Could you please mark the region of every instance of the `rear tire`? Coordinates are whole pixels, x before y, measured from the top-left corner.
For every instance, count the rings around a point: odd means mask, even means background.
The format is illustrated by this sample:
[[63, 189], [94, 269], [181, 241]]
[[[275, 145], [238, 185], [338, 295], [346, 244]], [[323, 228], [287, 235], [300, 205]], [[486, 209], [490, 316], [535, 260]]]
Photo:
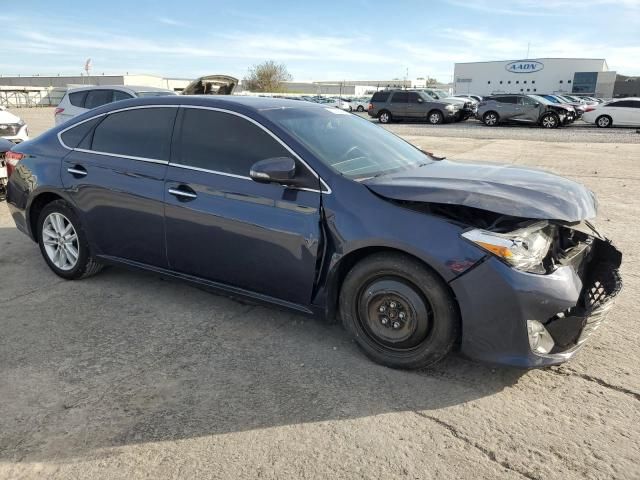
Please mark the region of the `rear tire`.
[[379, 113], [378, 119], [380, 123], [386, 124], [391, 123], [392, 119], [391, 113], [385, 110], [384, 110]]
[[607, 128], [611, 127], [613, 123], [611, 117], [607, 115], [602, 115], [597, 118], [595, 123], [597, 127], [603, 128]]
[[360, 112], [364, 112], [364, 107], [361, 105], [360, 104], [357, 108], [357, 111]]
[[98, 273], [103, 267], [91, 254], [86, 235], [76, 214], [69, 204], [63, 200], [56, 200], [46, 205], [40, 213], [38, 220], [37, 237], [41, 252], [47, 264], [56, 275], [69, 280], [81, 279]]
[[348, 273], [342, 285], [339, 302], [341, 318], [344, 326], [367, 356], [377, 363], [393, 368], [413, 369], [426, 367], [442, 359], [452, 348], [459, 335], [459, 317], [456, 304], [446, 285], [439, 276], [415, 259], [399, 253], [384, 252], [372, 255], [356, 264]]
[[499, 121], [499, 117], [497, 113], [492, 111], [485, 113], [482, 118], [483, 122], [486, 126], [488, 126], [492, 127], [497, 125]]

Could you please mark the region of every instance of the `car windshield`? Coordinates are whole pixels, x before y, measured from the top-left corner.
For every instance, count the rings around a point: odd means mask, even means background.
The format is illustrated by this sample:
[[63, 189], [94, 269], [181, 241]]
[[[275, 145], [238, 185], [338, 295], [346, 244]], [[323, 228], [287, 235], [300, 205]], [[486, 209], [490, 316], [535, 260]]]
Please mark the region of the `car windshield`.
[[159, 96], [176, 95], [176, 93], [175, 92], [167, 91], [141, 91], [137, 92], [137, 97], [155, 97]]
[[342, 175], [356, 180], [360, 180], [417, 167], [432, 162], [432, 159], [415, 147], [385, 129], [355, 115], [333, 108], [301, 108], [299, 109], [274, 109], [263, 112], [266, 117], [281, 127], [309, 150], [321, 161]]
[[543, 104], [547, 105], [551, 105], [555, 102], [553, 102], [546, 98], [538, 95], [529, 95], [529, 97]]

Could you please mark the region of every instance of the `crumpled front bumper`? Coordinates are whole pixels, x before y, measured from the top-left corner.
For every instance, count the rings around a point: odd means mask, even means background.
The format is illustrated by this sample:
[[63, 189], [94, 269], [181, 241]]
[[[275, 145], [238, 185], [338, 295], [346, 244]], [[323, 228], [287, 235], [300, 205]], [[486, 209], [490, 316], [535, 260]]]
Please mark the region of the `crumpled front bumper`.
[[[531, 274], [514, 269], [494, 257], [490, 257], [450, 283], [459, 303], [462, 321], [461, 352], [470, 358], [493, 363], [527, 368], [549, 366], [567, 361], [582, 347], [587, 339], [605, 320], [622, 285], [618, 271], [621, 261], [621, 253], [608, 242], [595, 239], [592, 247], [584, 255], [546, 275]], [[530, 348], [527, 330], [527, 320], [536, 320], [542, 323], [554, 339], [555, 347], [547, 354], [534, 353]]]

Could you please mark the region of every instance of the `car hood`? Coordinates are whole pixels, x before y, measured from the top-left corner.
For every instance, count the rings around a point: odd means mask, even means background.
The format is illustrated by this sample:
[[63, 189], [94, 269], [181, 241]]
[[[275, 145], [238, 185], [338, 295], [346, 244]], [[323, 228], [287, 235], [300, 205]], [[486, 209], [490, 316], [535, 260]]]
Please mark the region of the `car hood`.
[[443, 160], [429, 163], [421, 167], [366, 180], [363, 183], [376, 194], [391, 199], [406, 201], [461, 205], [490, 211], [501, 214], [525, 218], [555, 220], [574, 222], [596, 217], [597, 205], [594, 194], [583, 185], [554, 174], [535, 169], [512, 166], [476, 163], [461, 163]]

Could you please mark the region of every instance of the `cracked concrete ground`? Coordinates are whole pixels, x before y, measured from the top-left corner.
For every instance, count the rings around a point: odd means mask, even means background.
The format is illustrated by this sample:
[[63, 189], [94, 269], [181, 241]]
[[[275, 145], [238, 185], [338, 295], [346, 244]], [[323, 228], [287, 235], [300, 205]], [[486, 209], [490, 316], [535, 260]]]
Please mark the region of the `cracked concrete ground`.
[[[112, 268], [79, 283], [62, 281], [48, 270], [35, 245], [15, 229], [4, 203], [0, 210], [0, 478], [90, 478], [94, 479], [171, 478], [315, 478], [626, 479], [640, 479], [640, 335], [638, 327], [640, 236], [640, 145], [631, 143], [588, 143], [588, 132], [583, 142], [546, 141], [542, 129], [536, 140], [509, 140], [501, 128], [499, 138], [440, 137], [436, 129], [392, 124], [393, 129], [424, 148], [453, 159], [507, 162], [542, 167], [585, 183], [600, 197], [600, 226], [624, 252], [622, 271], [625, 287], [609, 319], [572, 362], [552, 369], [524, 371], [477, 365], [455, 354], [429, 370], [414, 372], [394, 371], [369, 362], [339, 327], [271, 308], [248, 305], [150, 275]], [[43, 111], [24, 113], [37, 120]]]

